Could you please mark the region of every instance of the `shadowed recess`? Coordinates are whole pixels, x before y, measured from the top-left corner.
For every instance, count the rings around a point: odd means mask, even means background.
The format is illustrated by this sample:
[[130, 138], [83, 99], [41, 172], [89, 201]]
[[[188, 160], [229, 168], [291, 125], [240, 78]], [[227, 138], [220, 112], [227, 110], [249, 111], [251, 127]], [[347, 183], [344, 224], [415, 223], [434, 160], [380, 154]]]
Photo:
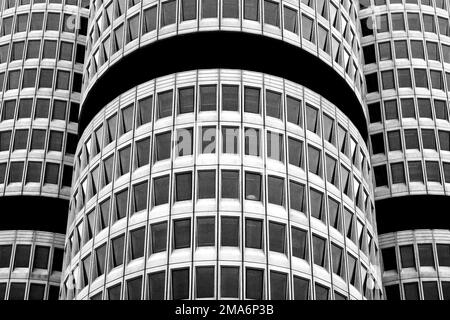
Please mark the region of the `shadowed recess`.
[[0, 230], [35, 230], [60, 233], [66, 233], [66, 227], [69, 204], [69, 200], [38, 196], [6, 196], [0, 198], [0, 213], [1, 217]]
[[351, 86], [331, 67], [319, 58], [298, 47], [283, 41], [264, 36], [241, 32], [233, 32], [215, 31], [213, 32], [198, 32], [170, 37], [145, 46], [128, 54], [106, 70], [85, 96], [80, 115], [78, 131], [80, 136], [86, 127], [96, 114], [107, 104], [119, 95], [136, 86], [145, 82], [161, 76], [191, 70], [217, 68], [239, 69], [260, 72], [284, 78], [304, 86], [321, 95], [335, 105], [344, 112], [358, 129], [363, 138], [367, 141], [367, 128], [363, 108]]
[[450, 215], [448, 211], [450, 207], [450, 197], [446, 196], [430, 195], [417, 195], [413, 196], [396, 197], [375, 201], [378, 230], [378, 234], [407, 230], [418, 229], [450, 229]]

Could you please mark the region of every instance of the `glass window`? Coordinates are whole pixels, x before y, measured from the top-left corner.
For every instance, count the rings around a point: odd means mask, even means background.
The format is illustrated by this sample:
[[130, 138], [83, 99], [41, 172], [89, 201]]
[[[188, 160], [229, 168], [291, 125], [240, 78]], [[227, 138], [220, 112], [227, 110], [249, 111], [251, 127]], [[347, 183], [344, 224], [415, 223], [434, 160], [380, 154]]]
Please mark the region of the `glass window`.
[[418, 283], [414, 282], [410, 283], [404, 283], [404, 286], [405, 300], [420, 300], [419, 296]]
[[308, 300], [309, 298], [309, 280], [294, 276], [294, 299], [297, 300]]
[[154, 255], [154, 253], [163, 252], [166, 250], [167, 244], [167, 222], [162, 222], [160, 223], [152, 224], [150, 228], [151, 234], [150, 238], [151, 242], [151, 251]]
[[311, 216], [315, 218], [320, 220], [325, 221], [324, 207], [323, 198], [323, 193], [322, 193], [311, 188], [310, 190], [311, 204]]
[[214, 126], [206, 126], [201, 128], [201, 153], [206, 154], [212, 154], [216, 152], [216, 127]]
[[26, 283], [11, 283], [9, 291], [9, 300], [24, 300], [25, 293]]
[[123, 264], [124, 252], [124, 237], [125, 239], [124, 235], [123, 235], [111, 240], [111, 254], [110, 252], [111, 258], [111, 268], [114, 268], [119, 266]]
[[318, 265], [322, 267], [327, 267], [325, 266], [326, 262], [326, 240], [317, 236], [313, 235], [313, 256], [314, 264]]
[[[194, 112], [194, 87], [189, 87], [187, 88], [183, 88], [179, 89], [179, 111], [178, 109], [179, 114], [190, 113]], [[194, 4], [196, 3], [194, 0]]]
[[282, 134], [278, 134], [270, 131], [267, 131], [267, 154], [268, 158], [279, 161], [284, 162], [284, 137]]
[[161, 14], [161, 27], [168, 26], [166, 25], [174, 24], [176, 21], [176, 1], [172, 0], [174, 1], [167, 1], [162, 3]]
[[160, 271], [162, 272], [158, 272], [149, 274], [149, 281], [148, 279], [149, 285], [149, 299], [152, 300], [162, 300], [164, 299], [165, 285], [165, 271]]
[[14, 268], [28, 268], [29, 266], [31, 247], [30, 245], [23, 245], [18, 244], [16, 247], [14, 263]]
[[215, 198], [216, 180], [215, 174], [215, 170], [206, 170], [204, 171], [199, 171], [198, 174], [198, 199], [210, 199]]
[[261, 175], [256, 173], [252, 173], [246, 172], [245, 177], [246, 178], [245, 195], [246, 200], [261, 201]]
[[154, 179], [154, 188], [153, 186], [154, 194], [154, 205], [157, 206], [163, 204], [168, 203], [169, 195], [169, 175], [160, 177]]
[[145, 34], [156, 29], [156, 19], [157, 21], [156, 13], [157, 5], [152, 7], [144, 10], [143, 14], [142, 33], [143, 34]]
[[192, 141], [193, 137], [193, 128], [182, 128], [177, 130], [177, 141], [176, 143], [177, 153], [179, 157], [192, 155], [193, 153], [193, 145]]
[[260, 220], [250, 219], [246, 219], [245, 224], [246, 222], [245, 229], [245, 246], [248, 248], [262, 249], [262, 221]]
[[137, 126], [143, 125], [147, 123], [151, 122], [152, 114], [153, 96], [150, 96], [139, 100], [137, 106]]
[[288, 96], [286, 97], [287, 117], [288, 122], [299, 125], [301, 126], [302, 122], [301, 101], [292, 97]]
[[442, 266], [450, 267], [450, 245], [448, 244], [438, 244], [436, 245], [438, 258], [439, 262], [439, 265]]
[[133, 213], [141, 211], [147, 209], [147, 196], [148, 182], [146, 181], [141, 183], [140, 183], [133, 186]]
[[[200, 111], [215, 111], [216, 109], [216, 86], [214, 85], [203, 85], [205, 86], [200, 86]], [[212, 0], [208, 0], [208, 1], [212, 1]], [[217, 0], [213, 0], [215, 2]]]
[[415, 266], [415, 262], [413, 246], [411, 245], [407, 245], [409, 246], [400, 246], [400, 253], [402, 268], [410, 268], [410, 267], [414, 268]]
[[284, 6], [284, 29], [294, 33], [298, 35], [298, 12], [290, 7]]
[[297, 210], [301, 212], [305, 212], [305, 186], [299, 183], [292, 181], [290, 181], [290, 207], [295, 210]]
[[222, 127], [222, 133], [223, 145], [222, 152], [225, 153], [231, 154], [235, 154], [239, 153], [239, 142], [240, 138], [239, 129], [238, 127]]
[[197, 245], [198, 247], [207, 246], [214, 246], [215, 244], [215, 218], [213, 217], [200, 217], [202, 218], [197, 218]]
[[222, 217], [221, 220], [221, 245], [224, 246], [229, 246], [238, 247], [239, 245], [239, 218], [233, 217]]
[[45, 290], [45, 284], [41, 284], [31, 283], [29, 289], [28, 301], [29, 300], [44, 300]]
[[155, 159], [156, 161], [160, 161], [165, 160], [170, 158], [171, 144], [171, 131], [163, 133], [157, 134], [155, 136], [155, 144], [156, 152]]
[[259, 0], [244, 0], [244, 19], [259, 21]]
[[[170, 117], [172, 114], [172, 98], [173, 94], [171, 89], [169, 91], [158, 93], [157, 106], [158, 113], [157, 114], [158, 119], [161, 119], [166, 117]], [[165, 4], [169, 3], [165, 2], [164, 4], [163, 2], [163, 9]], [[176, 3], [176, 1], [168, 1], [171, 2]]]
[[[281, 102], [281, 94], [273, 91], [266, 90], [266, 115], [272, 117], [276, 118], [281, 119], [281, 107], [282, 109]], [[269, 1], [265, 1], [266, 4]], [[278, 4], [274, 4], [277, 6], [278, 8]]]
[[263, 270], [248, 268], [246, 270], [246, 298], [249, 299], [262, 300], [264, 296], [263, 290], [264, 286], [264, 282], [263, 275], [264, 277], [264, 272]]
[[297, 228], [293, 227], [292, 228], [292, 252], [293, 256], [302, 259], [306, 260], [307, 251], [307, 232]]
[[189, 268], [186, 268], [182, 269], [178, 269], [172, 270], [172, 299], [175, 300], [185, 299], [189, 299]]
[[174, 220], [174, 249], [176, 249], [189, 248], [190, 246], [191, 232], [190, 234], [190, 219], [182, 219], [178, 220]]
[[286, 300], [287, 298], [287, 274], [273, 271], [271, 271], [270, 274], [271, 299], [276, 300]]
[[395, 251], [395, 247], [390, 247], [388, 248], [382, 249], [382, 253], [384, 268], [385, 271], [394, 270], [396, 271], [397, 269], [396, 256]]
[[245, 128], [245, 155], [258, 156], [259, 156], [260, 152], [260, 133], [258, 129], [250, 128]]
[[[235, 85], [223, 85], [222, 88], [222, 110], [225, 111], [239, 111], [239, 86]], [[238, 0], [224, 0], [223, 4], [224, 8], [224, 18], [226, 14], [225, 9], [227, 5], [227, 3], [233, 3], [233, 1], [237, 1], [235, 2], [238, 3]]]
[[285, 254], [286, 233], [285, 235], [285, 225], [277, 223], [271, 222], [269, 222], [269, 247], [270, 251], [273, 251]]
[[215, 280], [214, 267], [196, 267], [196, 298], [210, 298], [214, 297], [214, 288]]
[[192, 198], [192, 173], [190, 172], [186, 172], [182, 173], [178, 173], [175, 175], [176, 179], [176, 201], [184, 201], [191, 200]]
[[[258, 114], [260, 113], [260, 89], [258, 88], [254, 88], [246, 87], [244, 91], [244, 106], [245, 112], [253, 113]], [[256, 0], [245, 0], [247, 4], [247, 1], [254, 1]], [[258, 0], [255, 2], [258, 3]]]
[[269, 176], [268, 179], [268, 202], [272, 204], [281, 205], [279, 206], [284, 206], [284, 179], [273, 176]]
[[10, 264], [12, 248], [12, 245], [0, 245], [0, 268], [9, 268]]
[[232, 267], [223, 266], [221, 269], [221, 298], [239, 298], [239, 267]]
[[131, 257], [130, 255], [131, 260], [136, 259], [137, 259], [144, 256], [145, 236], [145, 228], [140, 228], [134, 230], [130, 232], [131, 252]]
[[136, 168], [139, 168], [148, 165], [149, 161], [150, 143], [150, 138], [147, 138], [136, 142], [136, 148], [135, 162]]
[[196, 18], [197, 8], [197, 1], [195, 0], [182, 0], [181, 3], [181, 15], [182, 21], [186, 21], [195, 19]]
[[141, 300], [142, 280], [142, 276], [140, 276], [130, 280], [127, 280], [127, 300]]
[[117, 157], [119, 161], [118, 160], [117, 167], [117, 177], [119, 177], [129, 172], [130, 168], [130, 164], [131, 146], [127, 146], [129, 147], [123, 148], [124, 149], [118, 151], [118, 155]]
[[235, 199], [239, 199], [240, 194], [239, 190], [240, 190], [239, 182], [240, 184], [239, 177], [239, 171], [235, 171], [223, 170], [222, 173], [222, 182], [221, 186], [222, 190], [222, 198]]
[[432, 244], [418, 244], [418, 248], [420, 264], [422, 266], [430, 266], [434, 267], [434, 260], [433, 253]]
[[313, 173], [317, 175], [321, 176], [321, 154], [320, 150], [315, 148], [316, 147], [308, 146], [308, 156], [309, 172]]

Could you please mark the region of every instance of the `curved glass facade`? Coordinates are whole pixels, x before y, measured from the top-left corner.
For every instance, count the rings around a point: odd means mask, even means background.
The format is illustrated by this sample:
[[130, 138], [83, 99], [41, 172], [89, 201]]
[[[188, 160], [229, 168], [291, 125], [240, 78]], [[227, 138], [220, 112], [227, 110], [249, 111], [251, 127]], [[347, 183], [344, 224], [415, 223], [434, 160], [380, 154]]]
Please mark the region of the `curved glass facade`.
[[368, 150], [358, 131], [341, 111], [319, 95], [293, 82], [265, 74], [240, 70], [207, 69], [167, 75], [142, 84], [114, 99], [94, 117], [82, 135], [77, 148], [66, 245], [62, 295], [63, 299], [197, 299], [205, 298], [280, 299], [379, 299], [382, 295], [371, 173]]
[[384, 261], [384, 266], [383, 281], [388, 300], [450, 300], [450, 230], [415, 230], [413, 231], [406, 231], [384, 234], [380, 236], [380, 244]]
[[3, 196], [16, 195], [49, 196], [67, 199], [70, 192], [73, 158], [77, 141], [77, 127], [87, 26], [87, 10], [77, 7], [77, 1], [68, 2], [64, 5], [60, 3], [47, 3], [43, 2], [14, 6], [14, 1], [5, 1], [3, 5], [0, 44], [0, 99], [1, 103], [0, 128], [0, 191]]
[[88, 10], [80, 8], [89, 5], [87, 1], [68, 0], [64, 1], [26, 0], [5, 0], [0, 3], [1, 22], [0, 27], [0, 203], [2, 207], [0, 230], [0, 299], [19, 300], [58, 299], [64, 244], [63, 227], [66, 219], [73, 167], [73, 159], [77, 142], [77, 131], [88, 18]]
[[57, 300], [58, 298], [61, 275], [64, 243], [64, 235], [38, 231], [0, 231], [0, 300]]
[[[449, 299], [448, 271], [446, 267], [450, 253], [445, 251], [448, 245], [448, 229], [448, 221], [441, 209], [447, 208], [450, 182], [450, 125], [448, 111], [450, 80], [450, 37], [448, 1], [442, 0], [424, 1], [412, 0], [366, 1], [366, 5], [360, 12], [362, 31], [362, 46], [365, 58], [364, 72], [367, 88], [366, 99], [369, 117], [369, 131], [371, 147], [371, 162], [373, 166], [375, 179], [375, 196], [379, 221], [380, 245], [383, 249], [384, 270], [383, 279], [388, 299]], [[403, 210], [398, 212], [400, 206]]]
[[450, 179], [450, 124], [448, 114], [448, 93], [450, 81], [450, 38], [449, 15], [446, 1], [408, 1], [403, 5], [401, 0], [391, 3], [375, 1], [376, 14], [372, 14], [372, 9], [361, 10], [360, 17], [364, 27], [362, 42], [365, 59], [364, 71], [367, 85], [367, 101], [370, 120], [369, 131], [372, 148], [372, 162], [376, 179], [375, 195], [377, 200], [395, 196], [401, 196], [419, 194], [448, 195]]

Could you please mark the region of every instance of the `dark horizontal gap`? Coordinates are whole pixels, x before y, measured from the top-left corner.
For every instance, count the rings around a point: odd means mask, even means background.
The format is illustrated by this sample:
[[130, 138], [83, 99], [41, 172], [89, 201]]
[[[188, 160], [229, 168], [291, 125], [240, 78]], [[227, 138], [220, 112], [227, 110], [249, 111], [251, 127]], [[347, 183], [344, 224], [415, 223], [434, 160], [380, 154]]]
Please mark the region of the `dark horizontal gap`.
[[241, 32], [219, 31], [212, 32], [198, 32], [175, 36], [160, 40], [138, 49], [122, 58], [107, 70], [95, 83], [85, 98], [80, 115], [79, 128], [80, 136], [88, 124], [105, 105], [121, 94], [134, 87], [145, 82], [161, 76], [186, 71], [199, 69], [218, 68], [239, 69], [264, 73], [281, 77], [302, 85], [321, 95], [335, 105], [345, 113], [359, 130], [363, 137], [367, 142], [367, 126], [362, 107], [353, 90], [345, 80], [330, 66], [317, 57], [296, 46], [283, 41], [264, 36]]
[[68, 214], [69, 202], [70, 201], [56, 198], [32, 196], [6, 196], [0, 198], [0, 230], [34, 230], [60, 233], [65, 234]]
[[450, 197], [446, 196], [430, 195], [415, 195], [413, 196], [395, 197], [376, 201], [375, 205], [376, 207], [378, 234], [407, 230], [422, 229], [450, 229], [450, 215], [447, 211], [450, 207]]

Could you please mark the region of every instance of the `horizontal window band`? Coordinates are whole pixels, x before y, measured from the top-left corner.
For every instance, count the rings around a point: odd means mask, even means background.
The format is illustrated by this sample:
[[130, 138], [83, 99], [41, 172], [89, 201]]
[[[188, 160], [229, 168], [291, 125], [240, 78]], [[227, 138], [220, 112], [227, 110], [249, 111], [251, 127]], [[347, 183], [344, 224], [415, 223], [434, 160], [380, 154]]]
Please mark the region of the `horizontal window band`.
[[[280, 40], [272, 39], [268, 37], [240, 32], [231, 32], [199, 32], [167, 38], [141, 48], [125, 56], [119, 61], [113, 65], [97, 80], [86, 94], [81, 108], [78, 131], [80, 135], [98, 112], [107, 104], [119, 95], [140, 84], [158, 77], [179, 72], [201, 69], [219, 68], [240, 69], [261, 72], [281, 77], [304, 86], [321, 95], [335, 105], [344, 112], [358, 129], [365, 141], [367, 138], [367, 126], [363, 108], [353, 88], [344, 80], [340, 74], [317, 57], [304, 50]], [[169, 55], [174, 57], [170, 63], [159, 63], [167, 60]], [[178, 52], [180, 48], [189, 48], [189, 50], [183, 50], [182, 54]], [[203, 49], [205, 43], [209, 43], [207, 51]], [[125, 79], [128, 81], [117, 81], [117, 79]], [[276, 51], [270, 50], [277, 47]]]
[[64, 234], [66, 232], [67, 216], [70, 201], [57, 198], [44, 197], [40, 196], [5, 196], [0, 198], [1, 217], [0, 230], [34, 230], [60, 233]]

